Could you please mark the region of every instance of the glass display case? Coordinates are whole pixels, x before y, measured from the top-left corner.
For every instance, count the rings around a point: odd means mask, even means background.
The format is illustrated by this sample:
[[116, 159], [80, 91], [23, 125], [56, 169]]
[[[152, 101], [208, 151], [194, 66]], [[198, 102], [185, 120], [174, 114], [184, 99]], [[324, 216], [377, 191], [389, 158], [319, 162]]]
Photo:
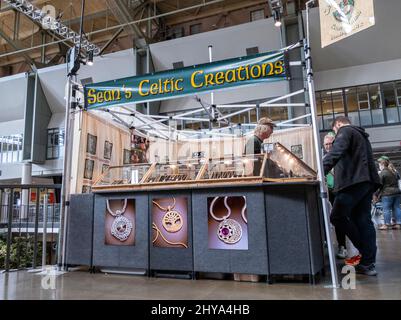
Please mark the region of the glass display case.
[[204, 166], [205, 160], [201, 159], [189, 159], [175, 162], [163, 163], [156, 163], [155, 165], [144, 180], [143, 183], [147, 184], [152, 183], [163, 183], [184, 182], [193, 181], [197, 179], [200, 172], [203, 166]]
[[316, 179], [316, 172], [282, 145], [278, 143], [264, 145], [265, 154], [237, 156], [214, 159], [191, 159], [165, 163], [140, 164], [111, 167], [96, 181], [92, 188], [93, 191], [100, 190], [115, 189], [128, 190], [138, 188], [144, 188], [159, 187], [163, 185], [171, 186], [172, 184], [185, 187], [192, 184], [195, 185], [219, 183], [264, 182], [292, 182], [314, 180]]
[[288, 180], [295, 179], [311, 180], [315, 180], [317, 176], [316, 172], [281, 144], [279, 143], [274, 143], [272, 144], [264, 144], [264, 150], [267, 155], [267, 159], [265, 164], [263, 176], [267, 179], [284, 179]]
[[263, 167], [265, 162], [265, 157], [262, 153], [258, 155], [246, 155], [238, 157], [223, 158], [217, 159], [209, 159], [205, 165], [205, 169], [201, 176], [200, 175], [200, 180], [211, 180], [232, 179], [257, 178], [262, 178]]
[[144, 178], [147, 173], [153, 164], [136, 164], [120, 166], [110, 167], [95, 181], [94, 186], [101, 186], [124, 185], [136, 185], [140, 183]]

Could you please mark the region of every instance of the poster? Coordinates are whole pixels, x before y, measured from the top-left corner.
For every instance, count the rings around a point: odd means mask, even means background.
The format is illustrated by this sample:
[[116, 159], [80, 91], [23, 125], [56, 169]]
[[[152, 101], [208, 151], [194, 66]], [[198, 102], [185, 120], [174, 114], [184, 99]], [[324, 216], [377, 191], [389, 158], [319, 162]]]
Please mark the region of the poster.
[[247, 212], [247, 201], [245, 196], [224, 196], [220, 197], [208, 197], [207, 201], [208, 215], [208, 249], [225, 249], [248, 250], [248, 235]]
[[148, 163], [149, 161], [149, 153], [148, 151], [150, 143], [148, 139], [144, 137], [139, 136], [132, 133], [131, 136], [131, 146], [130, 163], [134, 164], [141, 163]]
[[188, 248], [188, 197], [167, 197], [165, 198], [156, 198], [152, 199], [152, 242], [154, 247], [171, 248]]
[[105, 244], [108, 245], [131, 246], [135, 245], [135, 199], [106, 199], [105, 222]]
[[375, 24], [374, 9], [374, 4], [373, 0], [319, 0], [321, 35], [322, 48], [357, 33], [374, 25]]
[[[82, 121], [81, 130], [79, 130], [80, 137], [76, 157], [73, 163], [74, 177], [75, 181], [72, 185], [71, 193], [90, 193], [94, 183], [101, 175], [107, 171], [110, 166], [119, 166], [123, 164], [124, 154], [124, 149], [130, 150], [130, 131], [104, 119], [98, 117], [88, 112], [82, 114]], [[128, 163], [130, 163], [130, 154], [128, 154]]]

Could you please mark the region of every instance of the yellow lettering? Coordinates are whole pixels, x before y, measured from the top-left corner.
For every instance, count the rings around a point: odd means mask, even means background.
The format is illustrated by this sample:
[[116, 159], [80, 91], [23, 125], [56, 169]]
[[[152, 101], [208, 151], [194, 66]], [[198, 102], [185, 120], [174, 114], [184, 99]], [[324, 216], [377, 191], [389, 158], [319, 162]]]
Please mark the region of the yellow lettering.
[[215, 76], [215, 81], [217, 85], [225, 84], [224, 83], [224, 72], [217, 72]]
[[[236, 75], [235, 70], [228, 70], [225, 75], [225, 80], [227, 83], [236, 82]], [[231, 76], [229, 79], [230, 74]]]
[[87, 102], [89, 105], [94, 104], [97, 102], [96, 95], [96, 90], [94, 89], [89, 89], [88, 92], [88, 98]]
[[213, 76], [215, 75], [211, 74], [206, 74], [205, 77], [205, 86], [209, 86], [209, 85], [213, 86], [215, 83], [213, 81]]
[[246, 80], [249, 80], [250, 79], [249, 70], [249, 66], [248, 64], [245, 68], [246, 72]]
[[274, 68], [273, 63], [269, 62], [268, 65], [269, 66], [269, 70], [268, 74], [269, 76], [274, 75]]
[[142, 90], [144, 84], [147, 83], [151, 82], [150, 81], [145, 79], [146, 80], [143, 80], [140, 82], [138, 90], [139, 90], [138, 93], [142, 96], [148, 96], [149, 94], [149, 92], [143, 92], [143, 88]]
[[275, 69], [274, 73], [277, 75], [279, 75], [283, 73], [284, 72], [283, 61], [281, 60], [277, 61], [276, 61], [274, 65]]
[[184, 88], [179, 86], [179, 82], [183, 82], [183, 79], [182, 78], [180, 79], [175, 80], [174, 86], [174, 90], [179, 91], [183, 91], [184, 89]]
[[241, 73], [244, 69], [245, 71], [245, 68], [241, 66], [237, 69], [238, 73], [238, 78], [241, 82], [242, 81], [246, 79], [243, 77], [241, 77]]
[[154, 95], [158, 93], [158, 85], [157, 83], [153, 83], [150, 87], [150, 94]]
[[[262, 72], [261, 67], [258, 65], [254, 65], [253, 67], [252, 65], [250, 72], [252, 77], [255, 78], [259, 78], [261, 76]], [[257, 73], [255, 75], [255, 69], [257, 69]]]
[[192, 73], [191, 78], [191, 86], [194, 88], [200, 88], [205, 84], [202, 82], [199, 84], [198, 85], [195, 81], [195, 79], [198, 74], [202, 74], [205, 72], [201, 70], [200, 71], [196, 71]]
[[127, 99], [128, 100], [132, 98], [132, 91], [128, 89], [128, 90], [125, 91], [125, 99]]
[[112, 95], [112, 91], [110, 90], [108, 90], [104, 92], [104, 98], [105, 102], [108, 102], [113, 100]]
[[104, 102], [103, 96], [103, 92], [98, 92], [97, 95], [97, 99], [98, 103], [100, 103]]

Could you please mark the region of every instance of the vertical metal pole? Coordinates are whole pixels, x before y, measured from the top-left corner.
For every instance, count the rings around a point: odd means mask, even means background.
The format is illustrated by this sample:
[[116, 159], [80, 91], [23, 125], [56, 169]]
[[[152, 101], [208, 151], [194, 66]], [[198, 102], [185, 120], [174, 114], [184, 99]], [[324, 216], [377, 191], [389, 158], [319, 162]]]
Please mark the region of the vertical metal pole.
[[36, 198], [35, 221], [34, 228], [34, 250], [32, 266], [34, 270], [36, 268], [37, 260], [37, 255], [38, 235], [38, 228], [40, 209], [40, 190], [38, 187], [36, 190], [37, 195]]
[[[44, 45], [41, 50], [41, 63], [44, 64], [45, 64], [46, 47]], [[43, 46], [46, 42], [46, 33], [43, 31], [42, 30], [41, 36], [42, 40], [42, 41]]]
[[72, 85], [71, 80], [71, 76], [68, 76], [67, 80], [67, 84], [66, 111], [65, 119], [64, 140], [64, 146], [63, 169], [63, 175], [60, 202], [60, 220], [58, 234], [57, 257], [57, 263], [60, 270], [64, 265], [64, 236], [65, 232], [64, 231], [66, 223], [65, 219], [68, 203], [67, 204], [68, 195], [67, 188], [68, 190], [70, 177], [69, 170], [69, 146], [72, 141], [70, 141], [70, 121], [71, 87]]
[[318, 176], [320, 183], [320, 195], [322, 202], [327, 243], [331, 271], [332, 285], [335, 289], [339, 287], [337, 269], [333, 245], [331, 237], [329, 216], [330, 212], [328, 200], [328, 192], [325, 180], [322, 158], [320, 138], [317, 123], [316, 103], [312, 64], [311, 60], [310, 37], [309, 14], [309, 5], [315, 2], [311, 0], [306, 3], [307, 27], [307, 32], [306, 41], [304, 41], [304, 49], [307, 72], [307, 81], [311, 112], [313, 132], [315, 151], [318, 169]]
[[13, 194], [14, 190], [10, 188], [10, 192], [11, 193], [7, 194], [8, 202], [8, 223], [7, 242], [6, 254], [5, 265], [5, 270], [9, 272], [10, 266], [10, 255], [11, 251], [12, 233], [12, 222], [13, 202]]
[[[208, 46], [209, 54], [209, 61], [210, 63], [213, 62], [213, 58], [212, 51], [213, 46], [211, 45]], [[211, 104], [214, 105], [214, 94], [215, 93], [211, 92]], [[212, 107], [211, 113], [212, 112], [213, 117], [215, 117], [215, 112]]]
[[43, 207], [44, 205], [43, 216], [43, 231], [42, 236], [43, 234], [42, 241], [42, 269], [45, 269], [46, 265], [46, 256], [47, 232], [47, 224], [48, 204], [48, 195], [47, 191], [49, 190], [46, 190], [46, 192], [44, 196]]

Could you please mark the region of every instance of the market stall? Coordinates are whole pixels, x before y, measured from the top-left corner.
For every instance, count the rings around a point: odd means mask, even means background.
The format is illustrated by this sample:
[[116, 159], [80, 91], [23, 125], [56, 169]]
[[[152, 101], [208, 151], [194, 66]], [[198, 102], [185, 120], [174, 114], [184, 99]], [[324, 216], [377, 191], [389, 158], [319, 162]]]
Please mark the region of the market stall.
[[[101, 269], [114, 268], [118, 271], [140, 270], [144, 273], [155, 274], [166, 272], [193, 275], [200, 273], [244, 274], [267, 276], [271, 280], [278, 275], [306, 275], [312, 278], [323, 270], [323, 236], [321, 211], [318, 205], [316, 172], [279, 143], [265, 145], [266, 153], [259, 155], [246, 155], [239, 157], [212, 159], [191, 159], [166, 163], [137, 164], [111, 167], [98, 178], [93, 186], [93, 246], [88, 241], [87, 249], [92, 251], [91, 265]], [[82, 195], [71, 198], [73, 203], [82, 201]], [[75, 231], [78, 227], [70, 222], [69, 228]], [[70, 237], [70, 247], [74, 247], [75, 239]], [[73, 214], [80, 215], [79, 210]]]

